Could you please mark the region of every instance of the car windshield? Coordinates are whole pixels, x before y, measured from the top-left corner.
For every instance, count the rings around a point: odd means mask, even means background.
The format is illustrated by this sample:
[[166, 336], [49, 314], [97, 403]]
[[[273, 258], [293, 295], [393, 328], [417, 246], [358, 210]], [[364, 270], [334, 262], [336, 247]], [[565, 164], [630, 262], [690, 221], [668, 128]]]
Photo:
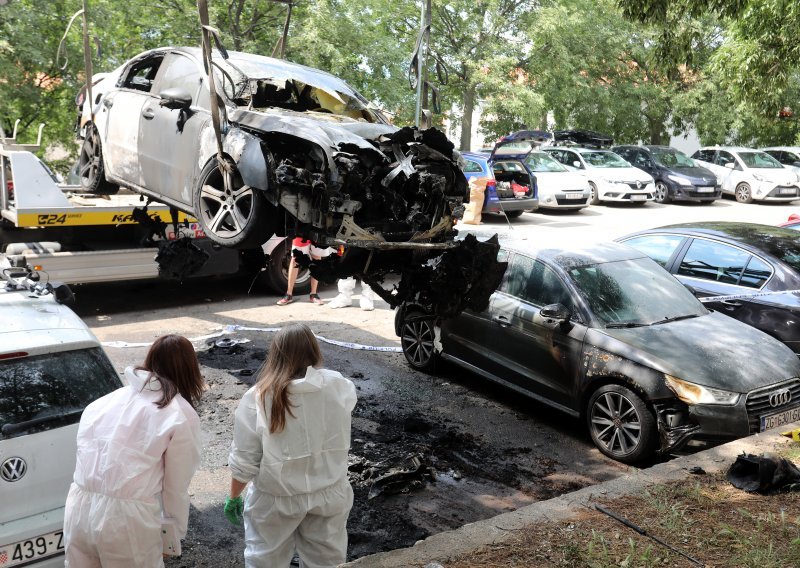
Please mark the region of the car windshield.
[[240, 95], [242, 105], [259, 109], [268, 108], [280, 108], [302, 112], [311, 111], [336, 115], [369, 122], [382, 122], [377, 111], [370, 108], [367, 100], [343, 81], [333, 76], [300, 66], [284, 65], [266, 58], [261, 59], [253, 57], [233, 60], [227, 67], [233, 67], [247, 77], [250, 88], [242, 91]]
[[671, 168], [694, 168], [696, 165], [693, 160], [682, 153], [671, 148], [651, 148], [651, 153], [656, 163], [664, 167]]
[[0, 439], [5, 439], [59, 427], [78, 422], [82, 411], [88, 404], [122, 385], [99, 347], [0, 361]]
[[640, 258], [571, 268], [568, 273], [584, 297], [595, 316], [609, 327], [623, 327], [641, 325], [651, 325], [661, 322], [700, 316], [708, 313], [701, 303], [680, 282], [650, 259]]
[[528, 167], [534, 172], [563, 172], [568, 171], [564, 166], [543, 152], [532, 152], [525, 160]]
[[617, 168], [630, 167], [630, 164], [617, 154], [609, 151], [592, 151], [588, 152], [581, 152], [581, 155], [587, 164], [599, 168]]
[[766, 169], [779, 169], [783, 168], [783, 165], [768, 154], [764, 152], [757, 152], [739, 152], [738, 154], [743, 163], [749, 168]]

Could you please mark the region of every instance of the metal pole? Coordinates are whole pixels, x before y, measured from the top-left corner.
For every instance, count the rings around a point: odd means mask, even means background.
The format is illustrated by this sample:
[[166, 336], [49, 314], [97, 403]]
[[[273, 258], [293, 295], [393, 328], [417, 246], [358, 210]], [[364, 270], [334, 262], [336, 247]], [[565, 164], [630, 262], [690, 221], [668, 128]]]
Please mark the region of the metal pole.
[[[415, 116], [415, 126], [420, 127], [420, 119], [422, 104], [422, 77], [423, 61], [422, 52], [424, 49], [424, 40], [420, 47], [420, 53], [418, 54], [417, 69], [416, 107]], [[421, 8], [420, 22], [421, 30], [425, 23], [426, 7], [425, 0], [423, 0]]]
[[94, 118], [93, 115], [94, 103], [92, 91], [92, 79], [93, 73], [89, 40], [88, 19], [88, 0], [82, 0], [83, 10], [82, 20], [83, 26], [83, 38], [84, 60], [86, 79], [86, 94], [88, 98], [90, 117], [93, 123]]

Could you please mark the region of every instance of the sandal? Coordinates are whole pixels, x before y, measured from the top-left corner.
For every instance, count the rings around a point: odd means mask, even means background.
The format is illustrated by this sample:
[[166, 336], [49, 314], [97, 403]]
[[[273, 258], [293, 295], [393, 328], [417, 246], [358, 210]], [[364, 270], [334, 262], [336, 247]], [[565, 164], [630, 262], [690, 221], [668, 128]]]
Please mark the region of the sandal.
[[283, 306], [292, 303], [294, 300], [292, 295], [287, 294], [277, 301], [277, 305]]
[[310, 302], [314, 303], [315, 304], [322, 304], [324, 303], [317, 293], [313, 293], [315, 294], [310, 294], [309, 298]]

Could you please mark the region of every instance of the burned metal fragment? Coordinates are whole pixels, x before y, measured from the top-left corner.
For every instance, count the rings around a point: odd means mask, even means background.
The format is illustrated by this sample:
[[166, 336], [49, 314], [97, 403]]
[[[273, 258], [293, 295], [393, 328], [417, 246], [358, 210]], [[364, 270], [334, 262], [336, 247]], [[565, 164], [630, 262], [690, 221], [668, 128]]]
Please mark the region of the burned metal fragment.
[[368, 495], [368, 499], [372, 499], [382, 494], [388, 494], [407, 493], [412, 490], [421, 489], [427, 481], [435, 482], [435, 473], [416, 456], [411, 459], [411, 468], [398, 469], [392, 470], [376, 479], [371, 486]]
[[188, 236], [174, 241], [161, 241], [157, 244], [159, 249], [155, 259], [159, 269], [159, 275], [166, 278], [181, 280], [198, 272], [205, 264], [209, 257], [209, 253], [196, 246]]

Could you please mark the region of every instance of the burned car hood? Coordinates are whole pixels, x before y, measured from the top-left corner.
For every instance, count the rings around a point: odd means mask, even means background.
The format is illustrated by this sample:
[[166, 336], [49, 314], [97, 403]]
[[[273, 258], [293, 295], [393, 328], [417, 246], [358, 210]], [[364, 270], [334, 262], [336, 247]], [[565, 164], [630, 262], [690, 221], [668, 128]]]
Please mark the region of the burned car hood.
[[637, 328], [615, 329], [592, 329], [587, 336], [587, 342], [622, 357], [675, 377], [705, 386], [743, 393], [800, 375], [800, 360], [790, 349], [777, 340], [752, 327], [715, 312], [695, 318]]

